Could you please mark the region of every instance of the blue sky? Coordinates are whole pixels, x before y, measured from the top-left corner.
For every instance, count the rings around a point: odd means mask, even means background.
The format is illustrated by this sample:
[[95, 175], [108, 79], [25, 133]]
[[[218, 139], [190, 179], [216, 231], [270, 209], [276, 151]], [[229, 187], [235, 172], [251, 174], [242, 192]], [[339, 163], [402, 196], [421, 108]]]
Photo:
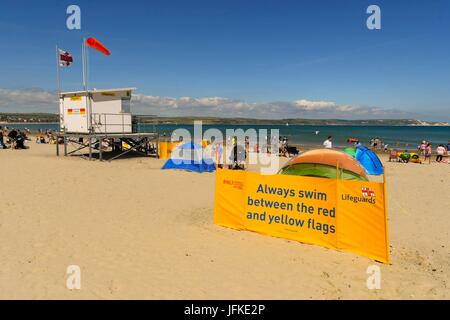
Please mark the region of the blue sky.
[[[62, 71], [63, 89], [81, 89], [81, 42], [83, 36], [94, 36], [105, 44], [113, 54], [109, 57], [90, 51], [90, 83], [92, 87], [101, 88], [132, 86], [137, 88], [136, 108], [141, 113], [168, 115], [189, 115], [252, 116], [265, 118], [300, 117], [380, 118], [403, 117], [450, 121], [450, 1], [367, 1], [363, 0], [275, 1], [226, 0], [142, 1], [20, 1], [2, 0], [0, 6], [0, 111], [53, 111], [52, 93], [56, 88], [55, 63], [55, 44], [71, 52], [75, 60], [74, 66]], [[71, 4], [80, 5], [82, 13], [81, 31], [66, 29], [66, 8]], [[371, 3], [381, 7], [382, 30], [368, 30], [366, 26], [366, 9]]]

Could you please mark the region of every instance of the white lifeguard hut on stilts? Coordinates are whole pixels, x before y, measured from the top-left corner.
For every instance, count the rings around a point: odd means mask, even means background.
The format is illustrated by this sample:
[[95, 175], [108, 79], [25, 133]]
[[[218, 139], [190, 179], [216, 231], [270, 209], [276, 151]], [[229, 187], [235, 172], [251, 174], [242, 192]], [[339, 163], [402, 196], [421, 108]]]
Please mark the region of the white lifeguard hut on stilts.
[[[62, 138], [64, 145], [64, 155], [78, 154], [84, 157], [93, 158], [93, 151], [98, 150], [99, 159], [103, 161], [104, 143], [117, 154], [107, 160], [112, 160], [131, 152], [139, 153], [149, 156], [158, 156], [159, 135], [155, 132], [149, 133], [140, 133], [131, 111], [132, 94], [135, 88], [124, 88], [97, 90], [98, 89], [89, 90], [87, 83], [87, 50], [83, 40], [83, 75], [84, 91], [61, 92], [59, 71], [60, 59], [57, 49], [59, 101], [59, 109], [60, 129], [57, 135], [56, 151], [59, 157], [59, 142]], [[88, 156], [80, 152], [85, 148], [89, 149]], [[68, 144], [75, 145], [74, 149], [68, 151]]]
[[59, 96], [60, 130], [67, 133], [133, 133], [131, 106], [132, 93], [136, 88], [120, 88], [118, 89], [96, 90], [65, 92], [61, 92]]

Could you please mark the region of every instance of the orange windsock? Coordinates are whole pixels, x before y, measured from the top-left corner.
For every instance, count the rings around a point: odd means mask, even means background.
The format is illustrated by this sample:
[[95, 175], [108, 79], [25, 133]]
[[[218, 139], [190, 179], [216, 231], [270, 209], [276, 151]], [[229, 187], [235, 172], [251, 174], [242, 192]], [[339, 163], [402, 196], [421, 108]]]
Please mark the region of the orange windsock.
[[101, 52], [108, 56], [110, 56], [110, 51], [100, 42], [96, 39], [91, 37], [86, 40], [86, 43], [88, 46]]

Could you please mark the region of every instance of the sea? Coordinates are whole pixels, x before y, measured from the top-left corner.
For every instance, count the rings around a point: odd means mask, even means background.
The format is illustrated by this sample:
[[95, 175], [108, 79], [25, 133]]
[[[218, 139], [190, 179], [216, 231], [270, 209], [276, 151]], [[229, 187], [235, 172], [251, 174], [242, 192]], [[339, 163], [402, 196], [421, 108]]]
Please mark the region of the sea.
[[[333, 144], [338, 147], [348, 146], [347, 138], [357, 138], [363, 144], [368, 145], [372, 139], [377, 137], [390, 147], [395, 148], [415, 149], [423, 139], [435, 145], [440, 144], [446, 145], [450, 139], [450, 126], [347, 126], [325, 125], [224, 125], [213, 124], [215, 125], [202, 125], [203, 132], [209, 129], [214, 128], [220, 130], [225, 135], [227, 129], [241, 129], [245, 131], [249, 129], [254, 129], [258, 132], [262, 129], [267, 129], [270, 135], [270, 130], [278, 129], [281, 137], [287, 137], [290, 144], [300, 145], [321, 145], [328, 136], [333, 136]], [[184, 124], [141, 124], [137, 126], [139, 132], [156, 132], [169, 138], [176, 129], [186, 129], [193, 135], [194, 129], [194, 125]], [[59, 130], [59, 125], [56, 123], [41, 123], [37, 124], [1, 124], [10, 128], [22, 129], [27, 128], [33, 132], [41, 130]]]

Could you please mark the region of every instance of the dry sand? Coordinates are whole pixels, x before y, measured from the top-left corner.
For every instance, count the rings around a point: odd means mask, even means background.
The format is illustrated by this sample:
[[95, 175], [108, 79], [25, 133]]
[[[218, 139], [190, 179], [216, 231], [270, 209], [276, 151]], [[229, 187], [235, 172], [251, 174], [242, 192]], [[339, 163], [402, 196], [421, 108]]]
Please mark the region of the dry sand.
[[[450, 165], [426, 165], [387, 163], [388, 176], [389, 216], [392, 265], [383, 265], [357, 255], [260, 235], [250, 232], [241, 232], [213, 225], [214, 175], [159, 170], [164, 161], [148, 158], [121, 159], [111, 163], [90, 162], [76, 157], [55, 157], [55, 146], [32, 144], [31, 149], [23, 151], [0, 150], [0, 262], [0, 298], [5, 299], [213, 299], [389, 299], [450, 298]], [[81, 269], [81, 290], [67, 290], [66, 285], [66, 267], [77, 264]], [[367, 268], [372, 265], [380, 266], [382, 273], [381, 290], [368, 290], [366, 286]]]

